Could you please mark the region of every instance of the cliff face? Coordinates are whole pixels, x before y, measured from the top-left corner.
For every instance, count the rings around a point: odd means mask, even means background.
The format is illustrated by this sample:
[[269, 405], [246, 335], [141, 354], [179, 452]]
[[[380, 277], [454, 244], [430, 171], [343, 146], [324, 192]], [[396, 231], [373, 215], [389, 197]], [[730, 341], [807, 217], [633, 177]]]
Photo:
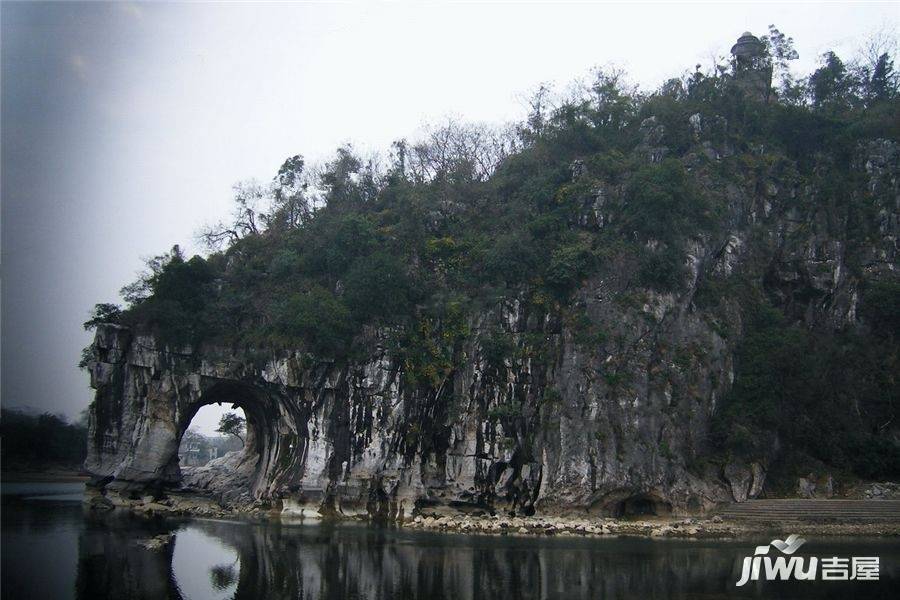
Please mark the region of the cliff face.
[[[470, 335], [455, 345], [448, 374], [426, 385], [409, 376], [410, 363], [392, 349], [385, 330], [368, 330], [361, 355], [339, 362], [316, 360], [301, 351], [270, 354], [210, 346], [165, 348], [155, 336], [115, 325], [100, 325], [94, 342], [90, 381], [97, 392], [91, 411], [88, 469], [111, 493], [139, 494], [185, 483], [218, 493], [227, 504], [247, 504], [258, 499], [292, 510], [397, 518], [424, 507], [485, 508], [518, 512], [584, 510], [604, 514], [654, 512], [697, 513], [723, 502], [756, 496], [764, 487], [768, 455], [707, 462], [711, 421], [734, 380], [744, 314], [737, 299], [711, 284], [742, 278], [794, 320], [827, 331], [856, 326], [861, 278], [894, 273], [898, 224], [898, 147], [878, 139], [860, 148], [853, 167], [872, 202], [865, 244], [852, 242], [860, 224], [816, 201], [818, 190], [801, 184], [781, 164], [744, 172], [725, 185], [713, 178], [710, 166], [732, 151], [707, 142], [681, 160], [726, 208], [719, 233], [692, 237], [677, 291], [659, 292], [635, 282], [635, 259], [611, 253], [604, 269], [583, 281], [565, 311], [542, 310], [524, 298], [502, 300], [468, 320]], [[249, 428], [246, 452], [183, 483], [176, 456], [180, 439], [200, 405], [231, 402], [245, 409]], [[601, 230], [617, 220], [623, 189], [597, 185], [584, 194], [579, 226]], [[661, 135], [652, 119], [642, 125], [646, 160], [658, 162], [667, 151], [656, 144]], [[577, 163], [572, 170], [575, 183], [581, 175]], [[700, 136], [701, 119], [690, 120]]]
[[[530, 358], [496, 368], [487, 364], [477, 343], [460, 349], [470, 359], [437, 389], [424, 390], [404, 384], [403, 368], [376, 344], [369, 359], [344, 366], [323, 363], [309, 366], [294, 355], [272, 360], [258, 368], [244, 356], [207, 350], [203, 354], [167, 352], [156, 347], [154, 340], [111, 325], [100, 328], [94, 345], [102, 359], [93, 366], [93, 384], [99, 392], [93, 414], [89, 471], [98, 475], [114, 475], [109, 490], [129, 491], [182, 482], [176, 457], [179, 440], [199, 406], [214, 402], [234, 402], [248, 415], [250, 435], [246, 453], [216, 478], [187, 480], [224, 494], [227, 502], [246, 503], [253, 498], [282, 499], [285, 507], [391, 516], [410, 513], [416, 506], [495, 507], [531, 513], [536, 505], [549, 511], [574, 508], [616, 512], [625, 499], [642, 503], [647, 510], [699, 510], [729, 496], [714, 472], [705, 478], [686, 471], [682, 452], [694, 452], [727, 376], [714, 386], [710, 374], [731, 372], [726, 345], [693, 318], [673, 315], [664, 333], [622, 324], [635, 332], [634, 345], [616, 372], [639, 375], [628, 397], [616, 396], [597, 371], [612, 358], [587, 355], [572, 342], [573, 331], [560, 323], [536, 323], [553, 357], [542, 365]], [[708, 367], [686, 377], [704, 398], [681, 407], [671, 401], [671, 391], [653, 385], [645, 373], [667, 367], [650, 345], [639, 341], [646, 336], [699, 344], [712, 349]], [[528, 335], [529, 317], [512, 304], [496, 311], [515, 339]]]

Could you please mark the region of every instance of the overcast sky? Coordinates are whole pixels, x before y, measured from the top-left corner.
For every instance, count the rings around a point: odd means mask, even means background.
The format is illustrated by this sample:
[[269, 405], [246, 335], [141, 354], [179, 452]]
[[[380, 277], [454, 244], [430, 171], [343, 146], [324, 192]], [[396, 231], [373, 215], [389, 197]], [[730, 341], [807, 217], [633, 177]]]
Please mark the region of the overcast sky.
[[[320, 161], [344, 142], [366, 151], [387, 148], [392, 140], [415, 135], [423, 123], [453, 116], [479, 121], [506, 121], [523, 115], [523, 97], [543, 81], [564, 85], [587, 74], [592, 66], [612, 63], [627, 69], [632, 80], [647, 89], [726, 52], [744, 29], [761, 34], [771, 22], [795, 39], [805, 73], [828, 48], [850, 56], [873, 32], [897, 32], [899, 3], [613, 3], [571, 2], [415, 2], [279, 3], [275, 4], [2, 3], [2, 403], [77, 415], [91, 399], [86, 376], [76, 368], [81, 348], [91, 340], [81, 325], [94, 303], [119, 300], [117, 291], [143, 267], [142, 258], [163, 252], [176, 243], [193, 250], [196, 229], [229, 213], [231, 184], [249, 178], [270, 179], [285, 157], [298, 153]], [[208, 432], [216, 415], [208, 415], [201, 428]]]

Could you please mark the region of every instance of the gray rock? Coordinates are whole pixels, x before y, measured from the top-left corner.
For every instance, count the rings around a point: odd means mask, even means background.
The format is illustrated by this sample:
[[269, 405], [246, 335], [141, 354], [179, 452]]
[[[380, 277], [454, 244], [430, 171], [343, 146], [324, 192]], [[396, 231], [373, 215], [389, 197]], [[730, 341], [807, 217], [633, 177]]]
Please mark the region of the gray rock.
[[810, 476], [798, 478], [797, 493], [798, 497], [810, 499], [816, 497], [816, 485], [813, 474], [808, 475]]
[[114, 509], [115, 507], [114, 503], [109, 499], [104, 496], [98, 495], [91, 497], [88, 503], [88, 507], [92, 510], [101, 511], [105, 511]]
[[145, 539], [139, 540], [136, 543], [146, 549], [153, 551], [159, 551], [164, 549], [171, 543], [174, 538], [174, 533], [168, 533]]
[[736, 502], [743, 502], [747, 500], [750, 492], [753, 479], [753, 473], [749, 466], [743, 463], [733, 462], [729, 462], [724, 469], [724, 477], [729, 483], [733, 497]]
[[766, 477], [766, 473], [763, 467], [758, 462], [754, 462], [750, 465], [752, 476], [752, 482], [748, 494], [748, 498], [756, 498], [762, 492]]

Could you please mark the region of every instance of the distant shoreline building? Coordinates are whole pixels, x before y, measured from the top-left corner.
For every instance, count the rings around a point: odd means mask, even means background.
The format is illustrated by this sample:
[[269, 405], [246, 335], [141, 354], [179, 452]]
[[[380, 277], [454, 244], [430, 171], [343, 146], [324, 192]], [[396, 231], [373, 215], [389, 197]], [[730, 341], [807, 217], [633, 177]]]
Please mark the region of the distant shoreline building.
[[202, 466], [219, 456], [219, 448], [215, 446], [206, 438], [199, 436], [195, 438], [183, 442], [179, 452], [179, 458], [181, 466]]

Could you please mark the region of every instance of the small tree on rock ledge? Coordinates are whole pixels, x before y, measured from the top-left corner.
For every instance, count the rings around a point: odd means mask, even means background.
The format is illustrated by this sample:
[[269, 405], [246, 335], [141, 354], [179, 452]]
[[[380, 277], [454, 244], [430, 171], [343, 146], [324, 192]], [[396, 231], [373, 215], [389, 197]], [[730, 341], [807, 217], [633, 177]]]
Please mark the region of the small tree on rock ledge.
[[244, 438], [242, 434], [245, 432], [245, 419], [234, 412], [229, 412], [222, 415], [219, 422], [219, 425], [216, 431], [225, 435], [233, 435], [239, 439], [244, 446]]

